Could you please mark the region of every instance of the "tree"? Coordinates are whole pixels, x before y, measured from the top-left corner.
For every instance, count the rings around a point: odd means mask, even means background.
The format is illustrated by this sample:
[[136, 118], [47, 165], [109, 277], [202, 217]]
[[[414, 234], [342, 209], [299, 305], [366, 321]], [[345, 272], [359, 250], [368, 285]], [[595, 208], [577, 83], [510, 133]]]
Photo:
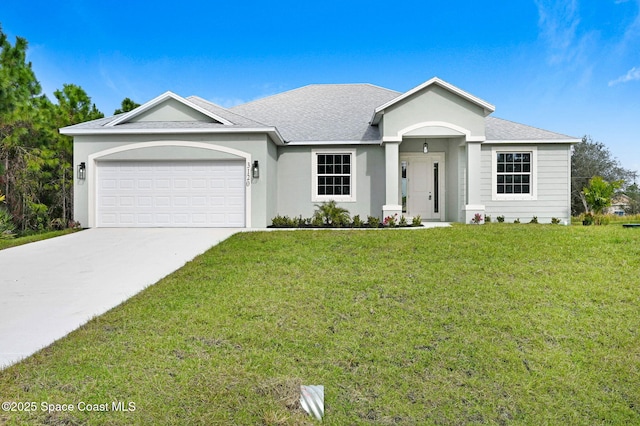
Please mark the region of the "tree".
[[64, 84], [62, 90], [55, 90], [54, 95], [58, 104], [53, 104], [47, 100], [42, 100], [40, 104], [43, 120], [41, 128], [42, 136], [42, 142], [38, 151], [38, 161], [32, 164], [40, 176], [43, 193], [39, 202], [47, 207], [47, 216], [57, 222], [59, 227], [65, 227], [72, 220], [73, 186], [73, 146], [71, 137], [62, 135], [58, 132], [59, 128], [104, 117], [103, 113], [99, 111], [86, 92], [79, 86], [72, 84]]
[[114, 115], [128, 112], [140, 106], [141, 105], [137, 103], [130, 99], [130, 98], [126, 97], [121, 103], [121, 108], [117, 109], [114, 111]]
[[32, 154], [34, 132], [33, 127], [34, 118], [37, 113], [36, 107], [41, 89], [30, 64], [26, 60], [26, 52], [28, 44], [24, 38], [17, 37], [13, 46], [0, 28], [0, 180], [6, 197], [7, 209], [14, 219], [18, 218], [22, 215], [24, 194], [29, 191], [30, 187], [26, 170], [27, 163]]
[[640, 214], [640, 187], [635, 183], [627, 187], [625, 191], [625, 195], [629, 198], [629, 205], [625, 209], [625, 214], [633, 215]]
[[583, 189], [583, 193], [584, 201], [592, 212], [598, 214], [602, 214], [605, 208], [611, 206], [612, 199], [617, 190], [621, 187], [623, 182], [620, 180], [612, 182], [608, 182], [599, 176], [595, 176], [589, 181], [589, 185]]
[[572, 213], [576, 215], [586, 211], [587, 209], [583, 202], [582, 193], [583, 188], [587, 187], [591, 179], [596, 176], [601, 176], [605, 181], [609, 182], [622, 181], [623, 188], [633, 182], [637, 176], [636, 172], [623, 168], [621, 164], [613, 157], [608, 149], [603, 143], [595, 141], [589, 136], [584, 136], [581, 142], [574, 145], [571, 159], [572, 177], [571, 181], [572, 191]]

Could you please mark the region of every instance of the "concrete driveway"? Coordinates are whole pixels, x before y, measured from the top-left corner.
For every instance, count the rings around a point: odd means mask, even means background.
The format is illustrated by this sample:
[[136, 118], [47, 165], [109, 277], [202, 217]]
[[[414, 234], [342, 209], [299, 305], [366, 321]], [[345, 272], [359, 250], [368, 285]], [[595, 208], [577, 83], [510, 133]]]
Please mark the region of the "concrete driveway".
[[180, 267], [199, 254], [241, 230], [237, 229], [169, 229], [161, 228], [131, 229], [113, 228], [109, 229], [92, 229], [0, 251], [0, 369], [16, 362], [51, 344], [94, 317], [104, 313]]

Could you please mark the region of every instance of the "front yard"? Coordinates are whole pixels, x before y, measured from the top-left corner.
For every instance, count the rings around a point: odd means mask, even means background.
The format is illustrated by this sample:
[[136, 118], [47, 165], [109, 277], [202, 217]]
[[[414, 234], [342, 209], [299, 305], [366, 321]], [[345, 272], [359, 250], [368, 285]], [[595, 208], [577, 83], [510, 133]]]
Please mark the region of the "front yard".
[[[0, 423], [64, 425], [167, 424], [314, 424], [297, 405], [299, 384], [325, 385], [325, 424], [640, 424], [640, 230], [609, 227], [493, 224], [421, 230], [255, 232], [235, 235], [144, 292], [23, 362], [0, 372], [0, 401], [36, 402], [34, 412], [0, 411]], [[62, 411], [62, 404], [73, 406], [75, 411]]]

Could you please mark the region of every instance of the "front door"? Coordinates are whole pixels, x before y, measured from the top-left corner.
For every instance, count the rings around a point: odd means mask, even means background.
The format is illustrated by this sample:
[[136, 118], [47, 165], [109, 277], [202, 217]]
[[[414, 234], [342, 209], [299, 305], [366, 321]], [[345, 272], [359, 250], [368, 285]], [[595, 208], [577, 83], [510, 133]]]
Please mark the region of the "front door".
[[425, 220], [442, 220], [444, 207], [444, 153], [430, 153], [426, 154], [406, 156], [401, 159], [402, 181], [403, 210], [409, 218], [419, 216]]

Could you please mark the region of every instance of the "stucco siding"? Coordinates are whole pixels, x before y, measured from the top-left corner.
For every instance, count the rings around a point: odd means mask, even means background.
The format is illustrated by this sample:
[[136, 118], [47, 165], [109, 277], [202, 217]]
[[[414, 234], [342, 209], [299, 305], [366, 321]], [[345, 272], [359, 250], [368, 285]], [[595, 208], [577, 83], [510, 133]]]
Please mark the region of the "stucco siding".
[[[481, 197], [486, 209], [485, 213], [496, 220], [497, 216], [505, 216], [505, 221], [512, 222], [517, 219], [524, 223], [530, 221], [535, 215], [540, 223], [549, 223], [553, 217], [564, 221], [570, 221], [570, 144], [541, 144], [535, 145], [536, 155], [536, 164], [532, 168], [537, 186], [537, 190], [534, 199], [514, 200], [498, 200], [493, 194], [493, 182], [492, 169], [493, 153], [491, 144], [484, 143], [482, 147], [481, 156], [481, 168], [480, 183]], [[506, 151], [518, 151], [518, 145], [508, 146], [500, 145], [499, 149]]]
[[[74, 171], [81, 162], [86, 162], [88, 175], [92, 172], [88, 169], [96, 166], [89, 163], [89, 156], [110, 149], [128, 146], [138, 143], [166, 142], [170, 143], [197, 142], [217, 147], [224, 147], [250, 154], [252, 161], [259, 160], [261, 177], [257, 179], [251, 179], [251, 227], [265, 227], [270, 213], [275, 210], [275, 201], [269, 201], [269, 192], [274, 193], [277, 189], [266, 184], [269, 177], [275, 179], [277, 168], [273, 159], [269, 160], [269, 149], [275, 152], [275, 147], [269, 148], [273, 143], [263, 134], [201, 135], [114, 135], [74, 136]], [[243, 157], [224, 151], [183, 146], [152, 146], [144, 148], [122, 151], [99, 157], [96, 161], [135, 160], [208, 160], [243, 159]], [[74, 219], [84, 226], [89, 226], [89, 191], [90, 179], [82, 180], [75, 179], [74, 202]]]
[[384, 137], [395, 137], [402, 130], [422, 122], [442, 122], [454, 124], [469, 131], [472, 136], [485, 136], [485, 129], [484, 112], [480, 107], [439, 86], [431, 86], [387, 109], [382, 119], [384, 123], [382, 129]]
[[[311, 217], [316, 209], [315, 205], [320, 203], [312, 201], [312, 147], [306, 146], [291, 146], [287, 147], [278, 147], [278, 193], [277, 214], [281, 215]], [[367, 215], [380, 216], [385, 199], [385, 165], [383, 148], [377, 145], [365, 146], [331, 146], [335, 149], [356, 149], [356, 202], [341, 202], [337, 204], [348, 210], [351, 216], [358, 215], [365, 221]], [[326, 146], [322, 149], [331, 149]]]
[[170, 99], [149, 109], [129, 120], [129, 122], [162, 122], [160, 121], [177, 122], [179, 121], [184, 122], [190, 121], [213, 122], [215, 121], [213, 119], [174, 99]]

